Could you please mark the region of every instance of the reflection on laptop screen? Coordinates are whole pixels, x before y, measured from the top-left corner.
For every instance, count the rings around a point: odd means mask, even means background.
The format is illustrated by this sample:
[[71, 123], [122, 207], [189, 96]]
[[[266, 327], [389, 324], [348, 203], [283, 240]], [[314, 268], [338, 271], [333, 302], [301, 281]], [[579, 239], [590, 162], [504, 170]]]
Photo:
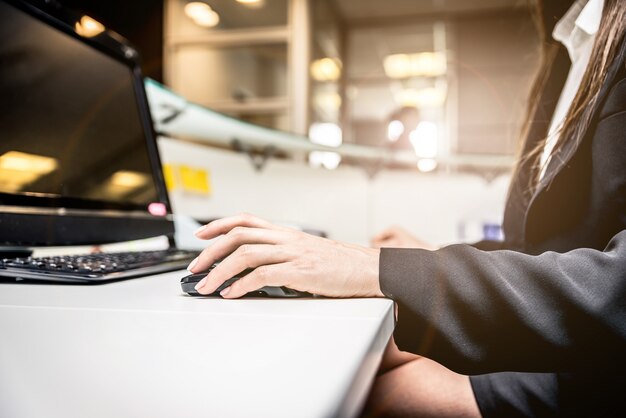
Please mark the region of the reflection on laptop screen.
[[69, 35], [55, 29], [5, 3], [0, 2], [0, 145], [0, 193], [64, 198], [63, 206], [79, 208], [91, 207], [91, 202], [113, 208], [140, 208], [145, 211], [149, 203], [159, 201], [146, 146], [146, 137], [142, 126], [133, 86], [133, 76], [131, 68]]

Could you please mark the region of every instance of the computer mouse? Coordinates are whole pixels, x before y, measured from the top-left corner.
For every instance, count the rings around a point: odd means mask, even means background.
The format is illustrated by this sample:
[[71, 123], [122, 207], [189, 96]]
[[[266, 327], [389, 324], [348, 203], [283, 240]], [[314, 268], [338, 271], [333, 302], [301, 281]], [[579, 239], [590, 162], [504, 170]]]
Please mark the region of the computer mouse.
[[[195, 289], [195, 285], [205, 277], [215, 265], [213, 265], [207, 272], [191, 274], [181, 278], [181, 285], [182, 291], [192, 296], [217, 296], [221, 297], [220, 292], [233, 283], [252, 271], [252, 269], [246, 269], [241, 273], [227, 280], [213, 293], [206, 295], [202, 295]], [[284, 298], [307, 297], [311, 297], [312, 295], [308, 293], [293, 290], [285, 287], [266, 286], [255, 291], [247, 293], [244, 297], [263, 297]]]
[[232, 278], [226, 281], [214, 292], [208, 295], [203, 295], [197, 292], [195, 288], [196, 284], [202, 280], [203, 278], [207, 276], [208, 272], [201, 273], [191, 274], [186, 276], [181, 279], [181, 283], [182, 291], [190, 295], [195, 296], [218, 296], [221, 291], [230, 285], [243, 276], [244, 275], [239, 275]]

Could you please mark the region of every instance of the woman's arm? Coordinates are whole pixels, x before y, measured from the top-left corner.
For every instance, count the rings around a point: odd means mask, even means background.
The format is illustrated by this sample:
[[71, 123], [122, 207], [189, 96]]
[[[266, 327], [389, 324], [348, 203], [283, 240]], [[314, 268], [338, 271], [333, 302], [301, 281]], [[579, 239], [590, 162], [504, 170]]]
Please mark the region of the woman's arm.
[[390, 297], [400, 305], [395, 340], [400, 349], [431, 358], [458, 372], [473, 374], [507, 370], [526, 371], [557, 371], [612, 367], [626, 350], [626, 230], [615, 236], [604, 251], [581, 249], [562, 254], [550, 252], [535, 256], [509, 251], [481, 251], [469, 245], [456, 245], [433, 251], [414, 249], [385, 249], [377, 250], [325, 239], [275, 225], [246, 214], [211, 222], [196, 234], [207, 240], [221, 235], [189, 268], [194, 273], [204, 271], [216, 261], [224, 259], [198, 286], [201, 294], [211, 293], [225, 281], [248, 268], [255, 269], [221, 293], [227, 298], [236, 298], [266, 285], [283, 286], [326, 296], [341, 297]]
[[397, 302], [399, 306], [395, 339], [400, 349], [429, 357], [456, 371], [471, 374], [510, 370], [523, 371], [569, 371], [613, 367], [626, 351], [626, 230], [613, 238], [605, 250], [579, 249], [565, 253], [549, 252], [536, 256], [510, 251], [481, 251], [468, 245], [454, 245], [434, 252], [402, 249], [382, 249], [380, 265], [380, 282], [383, 293]]

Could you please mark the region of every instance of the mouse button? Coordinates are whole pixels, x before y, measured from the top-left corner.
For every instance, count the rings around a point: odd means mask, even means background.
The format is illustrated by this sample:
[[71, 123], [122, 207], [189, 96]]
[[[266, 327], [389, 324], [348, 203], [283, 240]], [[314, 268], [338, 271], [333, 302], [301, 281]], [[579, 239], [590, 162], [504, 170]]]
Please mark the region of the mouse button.
[[228, 287], [240, 278], [238, 275], [227, 280], [221, 285], [217, 288], [216, 292], [220, 292], [224, 289]]
[[282, 297], [287, 296], [285, 291], [281, 287], [269, 286], [265, 286], [257, 290], [259, 292], [268, 297]]

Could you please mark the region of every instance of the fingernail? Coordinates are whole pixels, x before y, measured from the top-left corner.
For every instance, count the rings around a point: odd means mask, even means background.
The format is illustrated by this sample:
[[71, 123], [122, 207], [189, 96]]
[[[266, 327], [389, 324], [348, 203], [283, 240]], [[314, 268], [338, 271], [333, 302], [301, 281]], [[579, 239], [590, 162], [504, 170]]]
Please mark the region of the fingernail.
[[207, 277], [205, 277], [199, 282], [195, 285], [194, 289], [197, 290], [201, 289], [205, 284], [207, 280]]
[[206, 229], [208, 225], [207, 226], [206, 224], [202, 226], [195, 231], [194, 234], [195, 235], [199, 234], [201, 232]]
[[193, 272], [192, 270], [196, 265], [198, 262], [198, 257], [191, 262], [187, 268], [188, 271], [192, 273]]
[[221, 296], [225, 296], [229, 293], [231, 288], [230, 287], [230, 286], [226, 288], [221, 291], [220, 294]]

